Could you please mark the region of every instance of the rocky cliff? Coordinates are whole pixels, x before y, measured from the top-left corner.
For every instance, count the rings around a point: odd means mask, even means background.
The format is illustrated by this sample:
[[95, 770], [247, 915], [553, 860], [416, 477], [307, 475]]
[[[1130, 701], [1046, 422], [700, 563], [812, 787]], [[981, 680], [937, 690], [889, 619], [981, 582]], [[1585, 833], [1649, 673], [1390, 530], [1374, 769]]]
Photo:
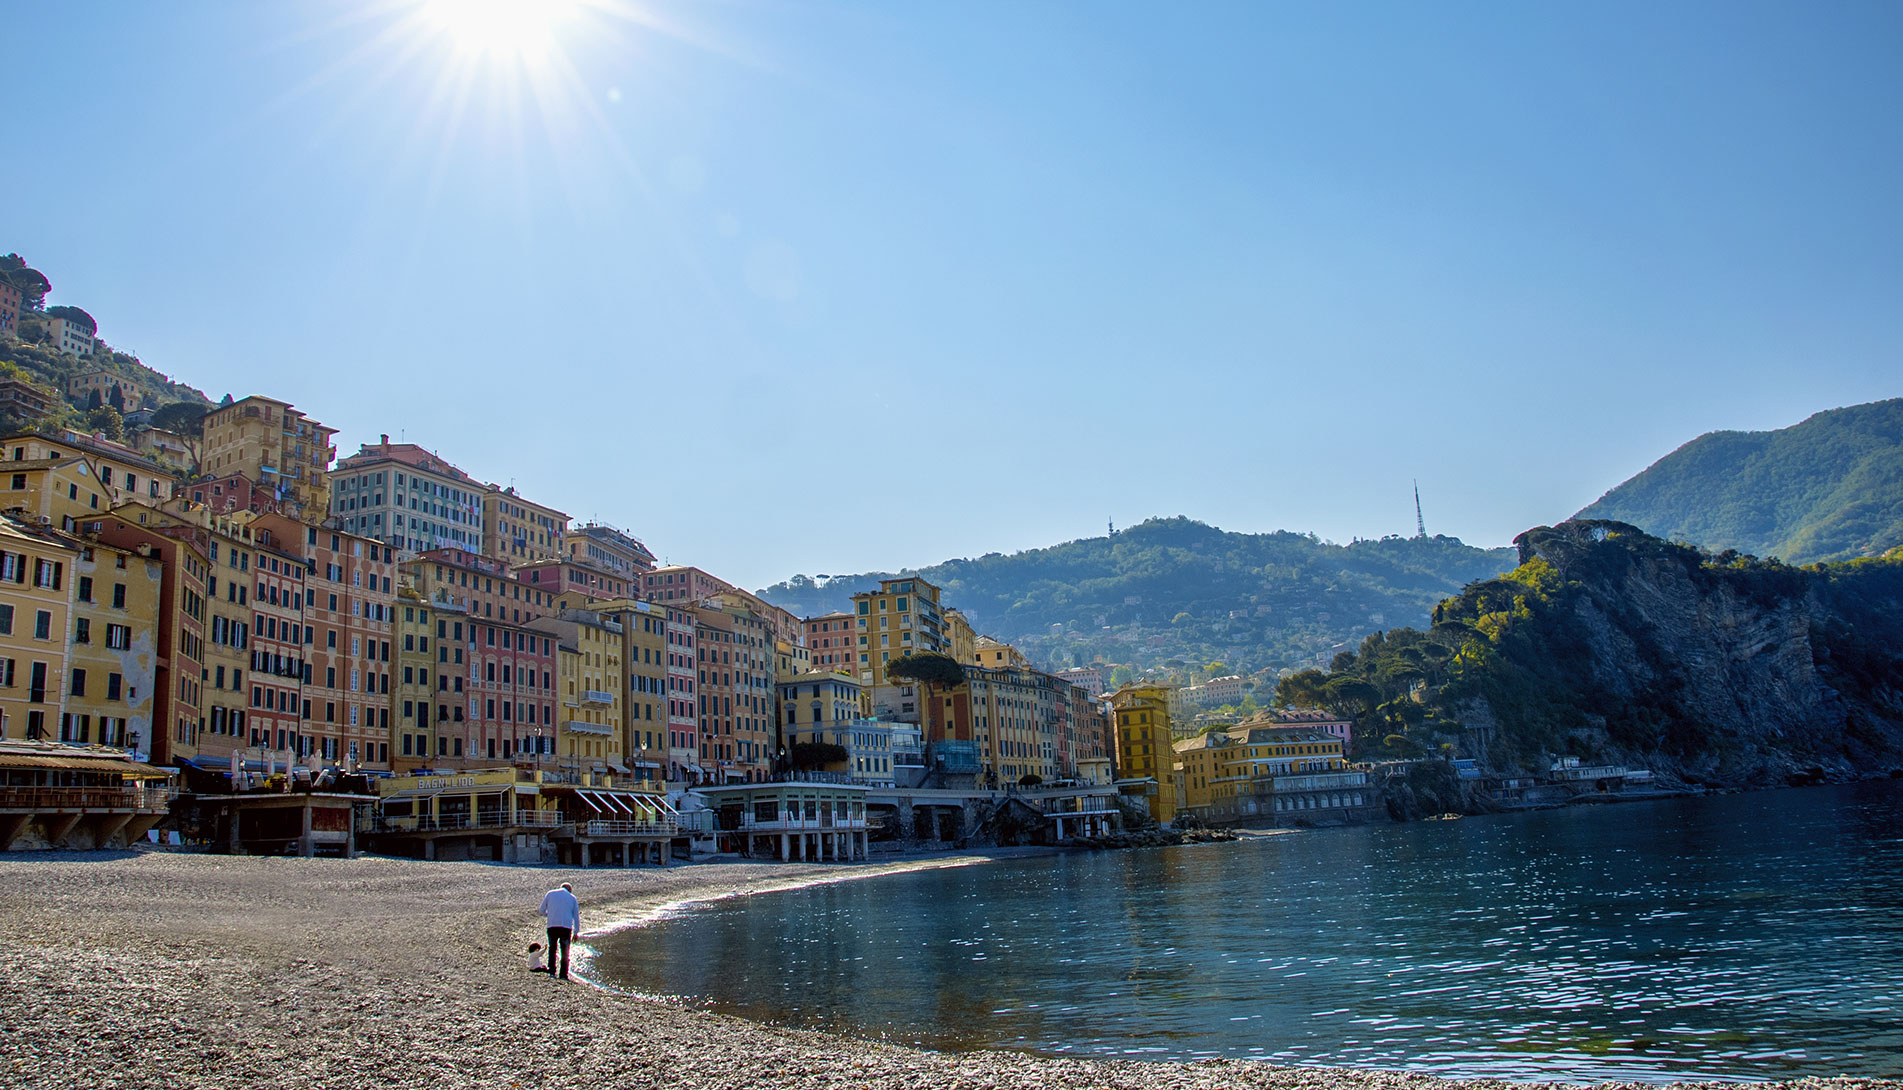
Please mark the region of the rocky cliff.
[[1366, 755], [1440, 752], [1471, 756], [1500, 771], [1544, 771], [1561, 755], [1651, 769], [1668, 783], [1748, 786], [1884, 775], [1903, 767], [1903, 550], [1884, 558], [1802, 568], [1666, 543], [1624, 523], [1578, 520], [1529, 531], [1516, 540], [1521, 565], [1506, 576], [1473, 585], [1437, 608], [1430, 632], [1392, 632], [1370, 638], [1356, 655], [1339, 658], [1332, 674], [1288, 681], [1357, 716], [1357, 748]]

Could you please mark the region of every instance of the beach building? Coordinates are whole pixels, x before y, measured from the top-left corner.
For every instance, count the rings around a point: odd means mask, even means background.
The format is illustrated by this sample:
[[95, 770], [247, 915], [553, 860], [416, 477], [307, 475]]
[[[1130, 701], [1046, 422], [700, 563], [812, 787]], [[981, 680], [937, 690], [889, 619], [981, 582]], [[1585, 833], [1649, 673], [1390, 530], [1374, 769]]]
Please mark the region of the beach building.
[[[1349, 767], [1341, 740], [1330, 734], [1302, 727], [1268, 727], [1240, 725], [1221, 732], [1225, 741], [1220, 743], [1205, 735], [1203, 748], [1181, 750], [1186, 798], [1207, 800], [1197, 816], [1217, 823], [1334, 824], [1362, 820], [1378, 800], [1365, 770]], [[1190, 786], [1193, 775], [1206, 783], [1200, 792]]]
[[811, 861], [849, 861], [867, 858], [866, 797], [871, 788], [861, 785], [818, 781], [817, 776], [780, 781], [701, 787], [696, 792], [714, 814], [719, 851], [759, 857]]
[[32, 848], [93, 849], [123, 846], [137, 840], [167, 814], [173, 793], [170, 780], [172, 771], [134, 760], [126, 751], [112, 746], [67, 744], [0, 739], [0, 852]]
[[752, 608], [752, 596], [722, 593], [688, 610], [694, 618], [696, 696], [703, 764], [714, 782], [745, 782], [766, 780], [778, 755], [775, 697], [774, 631], [772, 625]]
[[1173, 689], [1169, 686], [1148, 682], [1125, 685], [1111, 696], [1115, 727], [1116, 761], [1124, 796], [1145, 806], [1153, 820], [1167, 825], [1175, 818], [1174, 756], [1170, 708]]
[[435, 731], [435, 676], [434, 625], [429, 601], [406, 575], [400, 577], [394, 607], [391, 715], [392, 721], [391, 768], [401, 775], [430, 765], [437, 757], [448, 758], [447, 738]]
[[158, 620], [161, 614], [163, 564], [158, 560], [98, 539], [103, 526], [76, 540], [79, 552], [73, 571], [74, 593], [66, 696], [60, 719], [59, 740], [74, 744], [98, 744], [130, 751], [152, 736], [160, 654]]
[[556, 686], [560, 707], [557, 724], [556, 759], [568, 773], [627, 774], [623, 712], [623, 625], [594, 611], [570, 609], [554, 617], [538, 618], [527, 625], [530, 635], [552, 640], [556, 654]]
[[150, 732], [142, 738], [127, 737], [127, 748], [134, 756], [160, 764], [184, 762], [196, 754], [201, 731], [207, 602], [205, 584], [211, 570], [203, 541], [159, 533], [155, 525], [160, 513], [154, 508], [131, 503], [96, 521], [99, 528], [93, 535], [100, 541], [160, 564], [161, 578], [156, 615], [157, 651], [152, 690], [154, 700]]
[[72, 572], [80, 558], [80, 548], [64, 534], [0, 515], [0, 740], [53, 741], [67, 684], [73, 595]]
[[595, 602], [592, 612], [621, 626], [621, 657], [624, 683], [621, 689], [624, 731], [623, 748], [633, 774], [657, 780], [681, 780], [674, 763], [669, 737], [666, 655], [668, 650], [666, 608], [651, 602], [624, 598]]

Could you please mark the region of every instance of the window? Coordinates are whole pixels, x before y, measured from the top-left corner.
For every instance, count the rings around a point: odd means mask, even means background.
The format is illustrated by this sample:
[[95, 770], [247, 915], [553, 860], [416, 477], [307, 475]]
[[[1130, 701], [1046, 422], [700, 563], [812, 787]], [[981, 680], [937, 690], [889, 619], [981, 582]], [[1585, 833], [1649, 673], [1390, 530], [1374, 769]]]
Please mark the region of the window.
[[51, 613], [42, 609], [36, 613], [36, 617], [34, 638], [42, 640], [50, 639], [50, 631]]
[[70, 671], [71, 676], [69, 692], [73, 697], [84, 697], [86, 692], [86, 670], [76, 668]]
[[108, 624], [107, 629], [107, 646], [112, 649], [119, 650], [125, 650], [130, 648], [130, 627], [126, 625]]
[[92, 591], [93, 587], [93, 578], [86, 576], [82, 576], [77, 580], [77, 601], [89, 603], [93, 601]]
[[112, 607], [118, 609], [122, 609], [126, 608], [126, 588], [125, 584], [115, 584], [113, 594], [112, 603]]
[[86, 618], [80, 618], [75, 621], [74, 642], [80, 644], [90, 644], [90, 620]]
[[122, 675], [115, 673], [109, 673], [107, 681], [107, 699], [114, 701], [122, 700]]

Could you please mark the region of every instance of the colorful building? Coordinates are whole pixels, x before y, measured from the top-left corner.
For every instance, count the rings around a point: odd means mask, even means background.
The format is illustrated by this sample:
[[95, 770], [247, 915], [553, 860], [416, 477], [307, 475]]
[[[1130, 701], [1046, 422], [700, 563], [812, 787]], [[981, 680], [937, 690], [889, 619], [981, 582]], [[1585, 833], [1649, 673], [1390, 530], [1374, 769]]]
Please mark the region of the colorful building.
[[63, 354], [86, 357], [93, 355], [98, 346], [96, 326], [90, 321], [61, 317], [48, 317], [45, 322], [47, 334], [46, 345]]
[[567, 557], [576, 563], [590, 566], [633, 585], [634, 589], [640, 589], [640, 578], [655, 567], [653, 554], [640, 540], [622, 531], [592, 521], [572, 529], [566, 539]]
[[710, 747], [705, 745], [700, 731], [697, 626], [694, 608], [689, 603], [664, 606], [666, 651], [665, 680], [670, 778], [697, 784], [715, 779], [712, 767], [705, 756]]
[[163, 562], [107, 543], [96, 536], [78, 539], [79, 556], [74, 568], [73, 626], [66, 702], [61, 716], [60, 741], [76, 744], [94, 743], [127, 750], [152, 737], [160, 655], [159, 636], [163, 579]]
[[1341, 738], [1304, 727], [1251, 727], [1244, 724], [1179, 745], [1177, 756], [1182, 765], [1183, 800], [1197, 816], [1209, 821], [1275, 824], [1329, 824], [1362, 819], [1376, 800], [1364, 770], [1348, 767]]
[[491, 484], [483, 494], [482, 553], [517, 565], [542, 560], [561, 559], [565, 554], [565, 537], [568, 515], [553, 508], [532, 502], [519, 495], [513, 487], [505, 488]]
[[863, 686], [872, 691], [886, 684], [885, 667], [891, 660], [916, 653], [948, 653], [946, 623], [939, 604], [940, 588], [922, 579], [911, 577], [882, 580], [880, 590], [853, 595], [858, 675]]
[[392, 643], [397, 567], [393, 548], [368, 537], [307, 525], [280, 513], [238, 517], [257, 530], [255, 541], [262, 546], [302, 556], [305, 566], [305, 653], [308, 666], [302, 693], [309, 705], [298, 738], [269, 739], [263, 744], [330, 761], [341, 761], [354, 755], [356, 762], [376, 770], [389, 770], [392, 728], [389, 713], [394, 652]]
[[425, 448], [409, 443], [392, 444], [385, 434], [378, 445], [364, 444], [357, 453], [337, 463], [331, 511], [346, 531], [377, 540], [412, 554], [448, 547], [478, 554], [485, 546], [485, 496], [489, 488]]
[[634, 598], [596, 602], [593, 611], [621, 626], [623, 673], [626, 679], [621, 691], [625, 730], [624, 750], [634, 774], [656, 779], [683, 780], [682, 771], [676, 767], [670, 739], [666, 658], [669, 646], [667, 634], [666, 607]]
[[81, 550], [64, 535], [8, 517], [0, 517], [0, 738], [12, 740], [54, 741], [68, 679], [68, 635], [72, 630], [72, 573], [78, 562]]
[[441, 745], [442, 756], [447, 756], [447, 741], [439, 742], [435, 716], [435, 674], [434, 627], [430, 603], [406, 573], [399, 577], [394, 608], [391, 716], [392, 722], [391, 769], [401, 774], [432, 766]]
[[30, 516], [51, 518], [53, 525], [64, 526], [65, 517], [84, 518], [122, 503], [141, 502], [156, 506], [173, 497], [173, 480], [168, 469], [128, 447], [68, 432], [23, 432], [0, 440], [5, 460], [0, 461], [0, 473], [5, 479], [4, 507], [21, 509]]
[[555, 757], [560, 767], [570, 773], [627, 774], [622, 697], [623, 625], [591, 610], [566, 610], [554, 617], [544, 617], [531, 622], [528, 628], [553, 639], [557, 655], [560, 710]]
[[1175, 764], [1170, 712], [1171, 686], [1150, 683], [1125, 684], [1112, 695], [1117, 768], [1124, 794], [1147, 805], [1151, 817], [1161, 824], [1169, 824], [1176, 816]]
[[457, 548], [425, 552], [402, 565], [406, 576], [429, 604], [434, 616], [437, 758], [473, 762], [513, 761], [525, 754], [537, 759], [559, 758], [559, 664], [552, 635], [535, 625], [551, 613], [551, 595], [522, 583], [504, 562]]
[[773, 768], [777, 755], [772, 625], [753, 611], [749, 595], [722, 594], [692, 609], [695, 625], [695, 666], [698, 725], [703, 766], [715, 782], [740, 782], [765, 780]]
[[204, 417], [199, 470], [216, 478], [238, 473], [275, 495], [284, 512], [313, 522], [322, 520], [330, 510], [332, 498], [331, 465], [336, 453], [331, 439], [337, 431], [306, 417], [287, 402], [255, 395], [214, 409]]
[[856, 626], [851, 612], [839, 612], [806, 619], [802, 622], [810, 663], [814, 668], [847, 670], [857, 679]]
[[195, 757], [202, 726], [205, 631], [208, 614], [206, 583], [211, 568], [203, 544], [186, 537], [158, 533], [156, 527], [160, 514], [158, 509], [132, 503], [101, 518], [95, 535], [100, 541], [160, 565], [161, 578], [156, 616], [157, 660], [154, 673], [152, 729], [142, 738], [127, 737], [127, 748], [136, 757], [160, 763], [178, 763]]

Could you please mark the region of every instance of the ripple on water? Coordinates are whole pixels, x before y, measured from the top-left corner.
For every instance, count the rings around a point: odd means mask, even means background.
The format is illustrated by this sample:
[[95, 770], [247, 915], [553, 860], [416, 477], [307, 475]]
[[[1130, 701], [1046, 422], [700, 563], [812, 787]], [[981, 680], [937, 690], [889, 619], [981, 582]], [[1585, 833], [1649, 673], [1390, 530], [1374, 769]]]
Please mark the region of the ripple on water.
[[1890, 782], [1437, 823], [1336, 830], [1245, 841], [1208, 851], [1163, 850], [1016, 860], [722, 900], [602, 939], [598, 971], [637, 990], [692, 996], [738, 1014], [863, 1033], [942, 1049], [1017, 1048], [1056, 1054], [1182, 1059], [1223, 1056], [1511, 1078], [1649, 1081], [1903, 1075], [1903, 837], [1903, 784]]

